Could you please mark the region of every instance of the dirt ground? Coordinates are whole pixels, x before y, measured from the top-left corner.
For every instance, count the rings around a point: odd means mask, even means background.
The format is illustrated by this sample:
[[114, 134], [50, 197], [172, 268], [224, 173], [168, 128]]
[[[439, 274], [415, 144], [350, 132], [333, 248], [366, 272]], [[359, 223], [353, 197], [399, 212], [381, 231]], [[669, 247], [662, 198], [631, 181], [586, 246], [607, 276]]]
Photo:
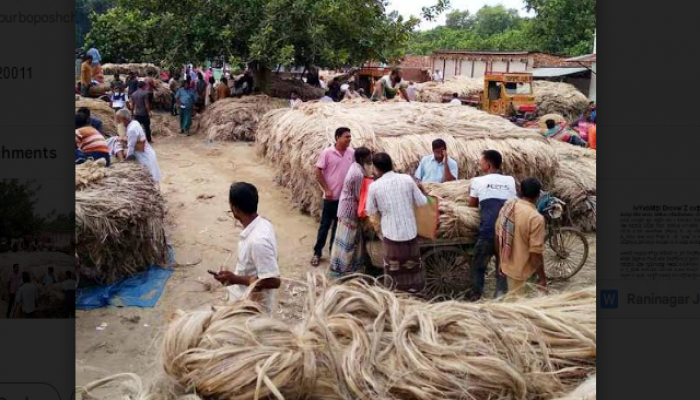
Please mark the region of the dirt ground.
[[[108, 308], [91, 311], [78, 311], [76, 322], [76, 373], [78, 386], [115, 373], [130, 372], [147, 378], [157, 364], [158, 338], [173, 312], [178, 309], [191, 310], [223, 303], [226, 291], [205, 271], [209, 269], [216, 270], [230, 257], [226, 265], [232, 268], [235, 263], [237, 238], [242, 228], [233, 219], [228, 210], [228, 188], [233, 181], [248, 181], [258, 188], [260, 196], [259, 213], [273, 222], [277, 235], [281, 270], [283, 277], [303, 279], [308, 272], [314, 270], [308, 263], [315, 239], [317, 224], [313, 218], [303, 215], [293, 208], [290, 191], [275, 185], [273, 169], [256, 156], [253, 145], [245, 143], [208, 143], [201, 136], [156, 138], [154, 145], [164, 177], [161, 188], [167, 203], [168, 237], [175, 250], [177, 268], [156, 308]], [[277, 306], [277, 316], [286, 319], [299, 318], [301, 309], [299, 300], [303, 295], [300, 285], [284, 281]], [[564, 290], [568, 287], [595, 283], [595, 236], [590, 236], [592, 246], [588, 265], [572, 280], [554, 288]], [[323, 271], [324, 263], [318, 268]]]

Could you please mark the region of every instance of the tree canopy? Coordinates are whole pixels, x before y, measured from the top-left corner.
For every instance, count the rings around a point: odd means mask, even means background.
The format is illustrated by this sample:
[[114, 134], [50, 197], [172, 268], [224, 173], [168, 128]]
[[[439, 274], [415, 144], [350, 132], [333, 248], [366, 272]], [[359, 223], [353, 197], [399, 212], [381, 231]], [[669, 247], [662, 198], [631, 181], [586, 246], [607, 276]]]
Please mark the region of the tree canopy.
[[[91, 29], [85, 40], [87, 45], [98, 47], [104, 59], [115, 62], [144, 61], [162, 64], [179, 64], [223, 57], [227, 60], [255, 62], [268, 67], [279, 65], [320, 65], [330, 67], [361, 63], [369, 59], [392, 61], [403, 56], [412, 32], [419, 22], [417, 18], [405, 19], [396, 13], [386, 13], [387, 0], [221, 0], [202, 3], [198, 0], [183, 0], [176, 2], [164, 0], [117, 0], [117, 6], [104, 13], [91, 15]], [[427, 8], [426, 12], [436, 14], [442, 11], [440, 7], [445, 1], [441, 0], [435, 8]]]
[[[516, 9], [508, 9], [501, 5], [483, 7], [473, 14], [466, 10], [450, 10], [445, 25], [426, 31], [414, 31], [420, 21], [416, 18], [405, 19], [397, 13], [386, 13], [387, 0], [215, 0], [204, 2], [197, 0], [77, 0], [76, 43], [88, 28], [85, 45], [98, 47], [104, 59], [110, 62], [151, 62], [167, 66], [222, 58], [230, 63], [253, 62], [268, 68], [278, 65], [289, 65], [334, 67], [360, 64], [368, 60], [392, 62], [402, 58], [406, 53], [429, 54], [436, 49], [455, 49], [500, 51], [511, 50], [540, 51], [565, 55], [579, 55], [591, 52], [596, 21], [596, 0], [524, 0], [525, 9], [534, 11], [534, 17], [521, 17]], [[450, 7], [450, 0], [436, 0], [433, 6], [423, 8], [421, 17], [433, 21]]]
[[446, 15], [446, 24], [427, 31], [413, 32], [407, 51], [414, 54], [429, 54], [436, 49], [456, 49], [494, 51], [520, 50], [527, 51], [538, 51], [571, 56], [585, 54], [592, 51], [596, 19], [595, 8], [596, 0], [524, 0], [525, 9], [535, 11], [535, 16], [531, 18], [521, 17], [516, 9], [508, 9], [502, 6], [484, 6], [475, 15], [466, 10], [453, 10]]
[[37, 201], [35, 197], [41, 187], [36, 181], [32, 181], [21, 183], [16, 179], [5, 179], [0, 182], [0, 237], [4, 237], [9, 238], [35, 234], [43, 227], [45, 219], [35, 214], [35, 206]]

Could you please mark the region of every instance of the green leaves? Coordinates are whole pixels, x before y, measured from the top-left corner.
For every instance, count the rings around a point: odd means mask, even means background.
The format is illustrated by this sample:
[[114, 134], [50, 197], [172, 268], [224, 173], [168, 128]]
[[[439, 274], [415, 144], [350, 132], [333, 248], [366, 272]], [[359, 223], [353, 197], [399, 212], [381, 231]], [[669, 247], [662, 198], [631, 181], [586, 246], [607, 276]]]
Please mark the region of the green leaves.
[[574, 56], [590, 53], [593, 47], [593, 37], [596, 25], [596, 0], [525, 0], [527, 8], [537, 13], [533, 27], [533, 36], [539, 40], [544, 51]]
[[34, 181], [30, 181], [22, 183], [15, 179], [5, 179], [0, 182], [0, 212], [0, 237], [12, 238], [37, 233], [42, 227], [45, 219], [35, 215], [34, 210], [36, 203], [35, 197], [41, 187]]
[[438, 49], [455, 49], [497, 51], [517, 50], [546, 52], [564, 55], [575, 55], [586, 54], [592, 50], [594, 32], [596, 23], [595, 0], [526, 0], [526, 9], [536, 11], [536, 17], [532, 19], [520, 17], [515, 9], [507, 9], [502, 6], [484, 6], [473, 16], [467, 11], [454, 10], [448, 14], [446, 25], [429, 31], [412, 33], [407, 52], [415, 54], [429, 54]]
[[[185, 0], [174, 2], [163, 0], [120, 0], [118, 8], [104, 14], [92, 16], [93, 30], [86, 40], [100, 49], [107, 62], [144, 61], [171, 63], [197, 62], [221, 56], [253, 62], [272, 68], [278, 64], [291, 65], [318, 65], [329, 67], [360, 63], [373, 59], [389, 60], [403, 57], [411, 33], [419, 21], [415, 19], [405, 20], [396, 14], [385, 15], [385, 2], [380, 0], [213, 0], [202, 2], [198, 0]], [[433, 13], [438, 13], [449, 1], [440, 0]]]

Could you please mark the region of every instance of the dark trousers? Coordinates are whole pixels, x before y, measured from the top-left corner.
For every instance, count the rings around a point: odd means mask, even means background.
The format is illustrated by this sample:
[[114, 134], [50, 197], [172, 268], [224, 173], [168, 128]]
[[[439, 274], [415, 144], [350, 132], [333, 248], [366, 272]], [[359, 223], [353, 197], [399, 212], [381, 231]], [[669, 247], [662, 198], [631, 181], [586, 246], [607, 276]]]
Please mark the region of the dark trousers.
[[110, 157], [109, 153], [99, 152], [90, 152], [86, 153], [81, 151], [82, 150], [75, 149], [75, 164], [81, 164], [91, 158], [95, 161], [102, 158], [106, 159], [106, 166], [109, 167], [110, 165]]
[[339, 201], [335, 201], [323, 200], [323, 206], [320, 227], [319, 227], [317, 239], [314, 249], [314, 255], [321, 257], [324, 246], [325, 246], [329, 231], [331, 234], [329, 250], [329, 255], [332, 248], [335, 236], [338, 220], [337, 216]]
[[6, 318], [11, 318], [11, 316], [10, 314], [14, 305], [15, 301], [15, 294], [9, 294], [8, 307], [6, 315]]
[[150, 117], [147, 115], [144, 116], [140, 115], [136, 115], [134, 118], [141, 124], [143, 128], [148, 142], [152, 144], [151, 129], [151, 124]]
[[68, 318], [74, 318], [75, 316], [75, 290], [66, 290], [65, 293], [64, 312]]
[[499, 263], [499, 258], [496, 249], [495, 239], [487, 239], [479, 238], [475, 246], [472, 266], [471, 270], [472, 274], [472, 299], [477, 300], [483, 296], [485, 284], [485, 276], [488, 264], [493, 256], [496, 260], [496, 274], [497, 278], [496, 287], [496, 297], [507, 292], [507, 277], [500, 272]]
[[177, 116], [178, 115], [178, 111], [177, 102], [175, 98], [175, 93], [172, 94], [171, 107], [171, 113], [173, 116]]

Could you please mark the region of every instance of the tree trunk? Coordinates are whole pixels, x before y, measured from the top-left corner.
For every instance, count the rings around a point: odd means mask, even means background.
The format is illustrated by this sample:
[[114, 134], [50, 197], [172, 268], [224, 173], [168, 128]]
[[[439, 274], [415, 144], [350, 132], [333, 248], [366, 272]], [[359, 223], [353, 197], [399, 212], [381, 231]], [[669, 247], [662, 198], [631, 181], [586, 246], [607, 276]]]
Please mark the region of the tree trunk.
[[250, 64], [253, 71], [255, 82], [255, 87], [260, 91], [264, 93], [269, 93], [270, 78], [272, 74], [271, 70], [265, 66], [257, 62], [254, 62]]

